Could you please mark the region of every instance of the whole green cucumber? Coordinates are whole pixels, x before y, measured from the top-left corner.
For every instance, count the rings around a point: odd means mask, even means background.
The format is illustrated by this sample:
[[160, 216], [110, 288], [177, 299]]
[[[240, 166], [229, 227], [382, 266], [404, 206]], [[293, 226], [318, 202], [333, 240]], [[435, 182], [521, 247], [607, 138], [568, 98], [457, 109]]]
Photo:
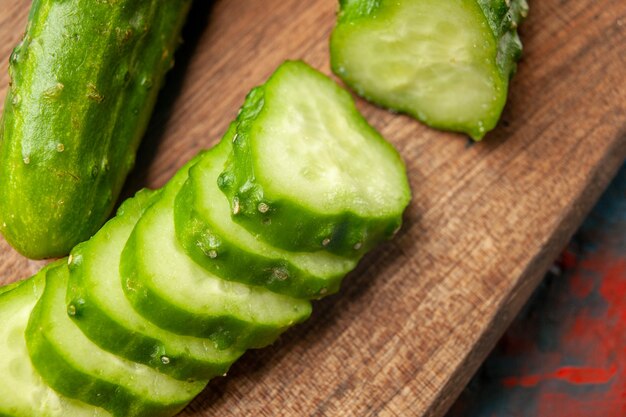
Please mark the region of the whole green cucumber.
[[45, 258], [65, 255], [76, 244], [89, 238], [102, 224], [111, 212], [126, 177], [134, 163], [137, 147], [144, 133], [166, 72], [173, 64], [173, 56], [192, 0], [62, 0], [33, 0], [25, 37], [11, 54], [9, 71], [11, 80], [0, 128], [0, 230], [8, 242], [22, 254], [31, 258]]

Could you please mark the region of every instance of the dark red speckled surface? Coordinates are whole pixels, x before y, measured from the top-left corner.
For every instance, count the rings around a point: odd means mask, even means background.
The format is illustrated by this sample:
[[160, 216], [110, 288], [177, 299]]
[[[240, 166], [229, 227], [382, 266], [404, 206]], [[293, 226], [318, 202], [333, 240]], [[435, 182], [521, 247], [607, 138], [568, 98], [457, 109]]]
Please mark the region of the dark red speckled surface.
[[532, 298], [468, 386], [446, 417], [626, 417], [626, 164], [618, 175]]

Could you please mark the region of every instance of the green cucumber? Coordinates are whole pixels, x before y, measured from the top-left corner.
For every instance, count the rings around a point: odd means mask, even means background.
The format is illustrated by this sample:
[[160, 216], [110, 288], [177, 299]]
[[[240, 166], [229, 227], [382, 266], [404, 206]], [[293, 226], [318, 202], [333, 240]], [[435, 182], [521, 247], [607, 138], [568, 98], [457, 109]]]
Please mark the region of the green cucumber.
[[394, 110], [406, 113], [433, 127], [467, 133], [477, 141], [495, 127], [506, 102], [509, 80], [515, 71], [522, 48], [516, 29], [529, 10], [525, 0], [341, 0], [338, 22], [331, 36], [331, 64], [333, 71], [360, 95], [371, 101]]
[[48, 385], [63, 395], [103, 408], [117, 417], [169, 417], [177, 413], [203, 389], [207, 381], [191, 382], [178, 381], [146, 366], [125, 360], [102, 350], [87, 338], [68, 316], [73, 312], [67, 311], [65, 301], [69, 272], [66, 265], [60, 265], [47, 271], [45, 291], [31, 315], [26, 332], [26, 342], [33, 365]]
[[[396, 151], [359, 115], [349, 94], [304, 63], [287, 62], [262, 87], [253, 90], [236, 122], [217, 146], [190, 161], [158, 192], [143, 191], [121, 206], [119, 213], [88, 241], [77, 246], [70, 255], [42, 271], [34, 288], [27, 281], [0, 295], [0, 320], [5, 313], [20, 319], [22, 327], [0, 321], [0, 333], [24, 336], [25, 348], [17, 352], [32, 366], [35, 379], [21, 386], [17, 400], [0, 398], [0, 415], [15, 415], [9, 407], [22, 406], [42, 388], [47, 401], [30, 407], [55, 407], [51, 414], [26, 411], [22, 415], [81, 415], [124, 417], [172, 417], [203, 389], [208, 379], [224, 372], [247, 348], [259, 348], [273, 342], [282, 332], [311, 315], [311, 300], [338, 290], [342, 276], [355, 266], [363, 252], [394, 233], [411, 196], [403, 163]], [[260, 213], [261, 232], [252, 232], [246, 221], [233, 222], [234, 196], [241, 206], [256, 203], [255, 213]], [[15, 308], [3, 309], [3, 301], [14, 296], [23, 310], [14, 315]], [[12, 364], [0, 359], [0, 368], [12, 372]], [[241, 181], [247, 181], [257, 194], [251, 195]]]
[[233, 140], [233, 153], [219, 179], [219, 185], [230, 201], [233, 219], [274, 246], [293, 251], [312, 251], [325, 250], [339, 255], [357, 258], [382, 240], [390, 238], [400, 228], [402, 214], [410, 199], [410, 191], [403, 161], [395, 149], [359, 114], [350, 95], [331, 80], [302, 62], [286, 62], [280, 66], [264, 85], [250, 92], [237, 119], [237, 130]]
[[4, 293], [8, 292], [16, 288], [20, 285], [21, 285], [23, 281], [19, 281], [1, 286], [0, 287], [0, 295]]
[[338, 291], [342, 278], [356, 266], [356, 260], [336, 256], [323, 251], [312, 253], [295, 253], [275, 248], [249, 233], [246, 229], [231, 220], [229, 204], [217, 185], [217, 179], [232, 148], [231, 144], [236, 124], [232, 124], [225, 136], [215, 150], [204, 157], [190, 170], [190, 177], [177, 196], [175, 207], [175, 220], [178, 239], [189, 255], [199, 264], [212, 273], [226, 280], [233, 280], [253, 285], [263, 286], [275, 292], [301, 298], [317, 298]]
[[[176, 238], [174, 220], [174, 203], [177, 194], [187, 179], [187, 171], [181, 170], [166, 186], [160, 198], [144, 214], [135, 227], [122, 254], [121, 269], [124, 291], [137, 311], [161, 327], [177, 333], [208, 338], [223, 348], [231, 346], [240, 348], [261, 347], [270, 343], [291, 325], [302, 321], [310, 315], [311, 307], [309, 302], [273, 293], [266, 289], [224, 280], [214, 276], [198, 265], [188, 256]], [[214, 147], [207, 155], [215, 153]]]
[[107, 417], [111, 415], [101, 409], [64, 397], [48, 387], [34, 369], [30, 361], [24, 337], [30, 314], [44, 290], [46, 269], [42, 269], [38, 274], [14, 287], [12, 291], [3, 293], [0, 297], [0, 376], [0, 416], [23, 417], [43, 416], [50, 417]]
[[177, 379], [208, 379], [225, 373], [229, 367], [243, 352], [239, 350], [219, 350], [209, 340], [180, 336], [163, 330], [146, 320], [134, 310], [126, 298], [122, 287], [119, 269], [121, 253], [134, 226], [146, 207], [158, 198], [158, 194], [144, 190], [125, 202], [119, 209], [116, 217], [111, 220], [93, 237], [87, 242], [79, 244], [71, 253], [70, 274], [67, 296], [68, 310], [74, 313], [70, 316], [87, 337], [103, 349], [130, 360], [150, 366]]
[[173, 56], [191, 0], [146, 1], [120, 0], [113, 1], [55, 0], [37, 0], [32, 3], [27, 29], [22, 41], [11, 55], [9, 72], [11, 81], [0, 126], [0, 231], [13, 247], [29, 258], [46, 258], [66, 255], [74, 245], [89, 238], [104, 222], [113, 208], [127, 174], [134, 164], [136, 150], [146, 127], [165, 73], [173, 64]]

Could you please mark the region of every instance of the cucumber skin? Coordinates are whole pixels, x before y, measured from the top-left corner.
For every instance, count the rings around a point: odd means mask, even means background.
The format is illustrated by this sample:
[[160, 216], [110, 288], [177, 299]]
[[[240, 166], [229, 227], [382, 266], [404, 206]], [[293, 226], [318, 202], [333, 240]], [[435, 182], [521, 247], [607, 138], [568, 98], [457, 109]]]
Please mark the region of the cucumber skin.
[[[483, 11], [494, 37], [499, 40], [498, 55], [497, 62], [502, 76], [509, 78], [513, 76], [516, 70], [516, 62], [520, 59], [522, 51], [522, 44], [517, 32], [517, 27], [527, 16], [529, 9], [527, 0], [475, 0]], [[373, 18], [387, 0], [339, 0], [338, 24], [353, 24], [362, 18]], [[331, 62], [334, 72], [339, 75], [338, 66]], [[331, 51], [331, 61], [333, 56]]]
[[517, 62], [521, 58], [522, 52], [522, 44], [516, 29], [528, 15], [529, 8], [527, 0], [477, 0], [478, 3], [486, 17], [495, 38], [499, 40], [498, 45], [498, 55], [496, 60], [502, 76], [507, 80], [513, 77], [517, 69]]
[[[240, 356], [242, 352], [234, 352], [224, 353], [224, 360], [204, 361], [180, 352], [170, 352], [167, 342], [128, 328], [111, 317], [101, 307], [101, 301], [89, 290], [90, 280], [84, 277], [89, 259], [94, 256], [89, 253], [96, 250], [94, 239], [105, 239], [109, 233], [108, 227], [117, 227], [107, 223], [90, 241], [79, 244], [72, 251], [71, 260], [69, 264], [70, 276], [67, 293], [67, 304], [75, 307], [76, 315], [70, 316], [86, 336], [103, 349], [130, 360], [147, 365], [177, 379], [184, 380], [207, 380], [226, 373], [232, 363]], [[159, 197], [159, 193], [143, 189], [133, 198], [125, 201], [118, 211], [117, 216], [125, 215], [134, 217], [133, 222]], [[161, 360], [161, 356], [167, 356], [169, 360], [166, 364]]]
[[[517, 69], [517, 64], [522, 54], [522, 44], [516, 29], [527, 16], [529, 9], [527, 0], [475, 0], [482, 11], [498, 45], [496, 61], [500, 77], [506, 92], [510, 81]], [[337, 24], [331, 35], [330, 44], [331, 70], [361, 96], [371, 102], [394, 111], [404, 112], [421, 121], [426, 122], [422, 117], [409, 109], [395, 107], [384, 98], [371, 95], [358, 86], [344, 73], [335, 42], [339, 28], [358, 25], [360, 19], [375, 19], [377, 14], [385, 7], [386, 0], [339, 0], [339, 8]], [[498, 113], [498, 117], [485, 123], [484, 131], [467, 130], [464, 126], [436, 124], [430, 126], [440, 129], [464, 132], [470, 135], [474, 140], [479, 141], [483, 138], [485, 134], [496, 126], [504, 106], [505, 100], [503, 100], [502, 107]]]
[[[163, 342], [146, 336], [140, 337], [130, 332], [97, 308], [81, 306], [77, 314], [79, 319], [75, 320], [85, 335], [93, 337], [92, 341], [107, 339], [110, 343], [106, 350], [126, 359], [149, 366], [176, 379], [185, 380], [208, 380], [214, 377], [224, 375], [233, 363], [210, 364], [188, 357], [177, 357], [163, 351]], [[170, 359], [166, 366], [160, 358], [164, 355]], [[82, 325], [78, 323], [82, 320], [84, 322], [98, 323], [98, 326], [86, 324]], [[233, 362], [238, 358], [232, 357]], [[95, 332], [101, 333], [95, 336]]]
[[[314, 299], [335, 293], [339, 290], [342, 279], [349, 271], [322, 278], [314, 276], [285, 259], [273, 258], [261, 253], [252, 253], [238, 246], [222, 233], [216, 233], [212, 225], [203, 220], [203, 215], [197, 210], [201, 203], [194, 192], [195, 173], [202, 169], [202, 160], [190, 170], [190, 177], [176, 197], [175, 208], [175, 221], [178, 240], [190, 257], [198, 264], [217, 276], [227, 280], [234, 280], [248, 284], [265, 287], [274, 292], [298, 298]], [[217, 147], [231, 147], [236, 126], [233, 122]], [[209, 248], [220, 254], [213, 258], [206, 253], [206, 234], [217, 236], [219, 243]], [[277, 278], [275, 271], [280, 271], [281, 277]], [[195, 187], [203, 185], [195, 183]]]
[[[149, 287], [142, 285], [140, 276], [142, 271], [133, 267], [130, 263], [122, 262], [122, 274], [125, 280], [125, 288], [130, 284], [136, 291], [127, 291], [126, 294], [136, 310], [145, 317], [160, 327], [174, 333], [208, 339], [223, 349], [238, 347], [239, 348], [261, 348], [271, 344], [291, 326], [279, 327], [248, 323], [230, 316], [217, 316], [209, 321], [206, 317], [201, 318], [186, 309], [174, 306]], [[128, 245], [125, 250], [134, 251], [134, 244]]]
[[[160, 360], [160, 355], [154, 355], [155, 349], [142, 338], [138, 340], [135, 335], [131, 334], [121, 325], [109, 318], [107, 314], [100, 309], [97, 300], [92, 300], [92, 296], [88, 289], [83, 288], [87, 285], [83, 277], [86, 269], [85, 260], [89, 256], [84, 253], [89, 251], [90, 244], [101, 232], [99, 232], [87, 242], [80, 243], [72, 251], [68, 265], [70, 276], [68, 283], [66, 299], [68, 306], [73, 305], [76, 312], [71, 318], [74, 322], [88, 338], [105, 350], [134, 361], [143, 363], [161, 371], [169, 371], [174, 367], [166, 367]], [[151, 204], [154, 198], [158, 198], [158, 192], [152, 195], [145, 189], [132, 199], [126, 200], [117, 212], [126, 211], [129, 204], [147, 206]], [[98, 342], [105, 339], [111, 344], [107, 349]], [[130, 353], [138, 351], [145, 352], [140, 358]], [[149, 362], [140, 360], [141, 358], [153, 356]], [[107, 224], [100, 230], [106, 232]], [[146, 209], [142, 206], [141, 213]], [[171, 375], [175, 378], [180, 375]]]
[[[236, 136], [233, 141], [233, 150], [218, 181], [218, 185], [230, 202], [234, 220], [272, 245], [287, 250], [309, 252], [324, 250], [337, 255], [357, 259], [381, 242], [392, 238], [402, 225], [402, 213], [366, 220], [348, 211], [328, 216], [305, 207], [292, 201], [274, 200], [265, 194], [262, 186], [255, 178], [254, 158], [251, 146], [251, 131], [258, 118], [262, 117], [267, 86], [275, 78], [280, 77], [280, 73], [291, 68], [301, 68], [314, 74], [324, 83], [331, 82], [349, 104], [354, 118], [363, 130], [367, 130], [388, 146], [389, 150], [397, 156], [397, 165], [406, 171], [404, 162], [397, 152], [365, 119], [356, 108], [354, 102], [348, 93], [327, 77], [300, 61], [286, 61], [270, 77], [266, 83], [250, 91], [236, 120], [237, 126]], [[406, 206], [412, 197], [408, 182], [405, 186]], [[266, 213], [260, 213], [257, 208], [261, 202], [270, 206]], [[323, 244], [328, 238], [329, 244]]]
[[179, 34], [190, 5], [191, 0], [95, 2], [84, 0], [35, 0], [32, 5], [26, 34], [11, 56], [9, 71], [11, 80], [0, 129], [0, 232], [15, 249], [29, 258], [46, 258], [66, 255], [74, 245], [89, 238], [105, 221], [113, 207], [127, 174], [134, 164], [136, 150], [145, 130], [166, 72], [173, 64], [173, 53], [179, 42]]
[[32, 312], [26, 332], [26, 340], [31, 360], [37, 371], [48, 385], [61, 394], [71, 398], [76, 398], [86, 403], [106, 409], [116, 417], [170, 417], [181, 411], [187, 403], [178, 403], [160, 404], [154, 403], [149, 400], [141, 401], [124, 388], [112, 383], [94, 378], [74, 368], [57, 349], [54, 343], [49, 340], [45, 329], [38, 326], [50, 303], [55, 302], [54, 291], [64, 290], [59, 287], [66, 285], [69, 273], [65, 264], [68, 260], [64, 259], [46, 272], [46, 287], [40, 300]]
[[[220, 244], [213, 249], [220, 252], [217, 257], [212, 258], [200, 247], [200, 242], [207, 241], [202, 236], [213, 232], [210, 225], [200, 220], [200, 216], [194, 209], [194, 194], [192, 188], [186, 186], [181, 191], [176, 200], [176, 229], [179, 241], [189, 256], [197, 263], [210, 272], [223, 279], [236, 281], [251, 285], [264, 287], [274, 292], [298, 298], [314, 299], [326, 295], [336, 293], [339, 289], [343, 274], [327, 279], [322, 279], [310, 275], [285, 260], [268, 258], [261, 254], [251, 253], [238, 247], [229, 241], [227, 236], [220, 236]], [[286, 278], [277, 278], [275, 271], [280, 271]]]
[[[272, 343], [285, 331], [293, 325], [305, 320], [310, 316], [310, 307], [300, 320], [281, 327], [250, 322], [228, 315], [212, 317], [209, 321], [208, 317], [199, 317], [195, 314], [182, 307], [175, 306], [165, 299], [149, 285], [145, 283], [146, 278], [150, 275], [149, 271], [144, 270], [142, 262], [134, 261], [141, 258], [142, 247], [138, 243], [137, 234], [135, 230], [128, 240], [122, 253], [120, 266], [123, 288], [127, 297], [137, 312], [162, 328], [177, 334], [206, 338], [210, 340], [222, 349], [231, 348], [262, 348]], [[182, 168], [168, 184], [162, 192], [162, 196], [169, 192], [168, 186], [181, 187], [175, 183], [183, 170], [189, 171], [203, 154], [200, 154]], [[141, 229], [141, 224], [136, 229]]]
[[[12, 382], [18, 382], [9, 377], [4, 384], [0, 384], [0, 391], [8, 387], [9, 391], [2, 391], [9, 400], [17, 398], [25, 403], [19, 404], [15, 402], [7, 407], [4, 397], [0, 396], [0, 410], [0, 417], [24, 417], [43, 416], [47, 417], [62, 416], [69, 417], [76, 414], [81, 416], [102, 417], [111, 415], [103, 410], [92, 407], [59, 395], [50, 388], [41, 386], [42, 381], [31, 366], [27, 373], [32, 374], [28, 379], [33, 382], [40, 388], [51, 392], [43, 393], [41, 402], [33, 402], [32, 399], [18, 394], [13, 397], [9, 397], [5, 394], [11, 393]], [[6, 303], [8, 298], [16, 297], [24, 309], [30, 307], [29, 315], [43, 293], [45, 286], [45, 273], [56, 264], [51, 264], [40, 269], [38, 273], [31, 277], [15, 283], [10, 294], [6, 291], [0, 299], [0, 304]], [[23, 346], [10, 345], [19, 350], [26, 348], [24, 333], [28, 318], [24, 317], [22, 330]], [[23, 360], [29, 361], [28, 352], [25, 351]], [[11, 325], [10, 321], [5, 323], [1, 321], [1, 325]], [[15, 300], [8, 303], [18, 302]]]
[[19, 286], [24, 282], [22, 281], [19, 281], [4, 285], [0, 287], [0, 295], [11, 291]]

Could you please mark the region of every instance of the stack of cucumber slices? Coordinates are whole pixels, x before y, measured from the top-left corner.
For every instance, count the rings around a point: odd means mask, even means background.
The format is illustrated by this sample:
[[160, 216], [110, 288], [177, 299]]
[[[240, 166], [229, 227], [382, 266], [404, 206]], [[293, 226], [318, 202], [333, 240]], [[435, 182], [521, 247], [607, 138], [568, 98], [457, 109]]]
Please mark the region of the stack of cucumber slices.
[[311, 301], [337, 291], [344, 276], [353, 269], [366, 251], [394, 235], [401, 223], [401, 216], [411, 197], [403, 163], [397, 152], [359, 115], [349, 94], [326, 77], [300, 62], [285, 62], [265, 84], [249, 93], [241, 112], [219, 144], [191, 160], [159, 191], [142, 191], [122, 205], [117, 214], [92, 239], [75, 247], [69, 258], [54, 263], [22, 283], [0, 290], [0, 329], [2, 345], [0, 359], [0, 391], [15, 394], [0, 397], [0, 416], [22, 417], [43, 416], [145, 416], [174, 416], [203, 389], [212, 377], [225, 374], [232, 363], [248, 349], [266, 346], [290, 327], [311, 315]]

